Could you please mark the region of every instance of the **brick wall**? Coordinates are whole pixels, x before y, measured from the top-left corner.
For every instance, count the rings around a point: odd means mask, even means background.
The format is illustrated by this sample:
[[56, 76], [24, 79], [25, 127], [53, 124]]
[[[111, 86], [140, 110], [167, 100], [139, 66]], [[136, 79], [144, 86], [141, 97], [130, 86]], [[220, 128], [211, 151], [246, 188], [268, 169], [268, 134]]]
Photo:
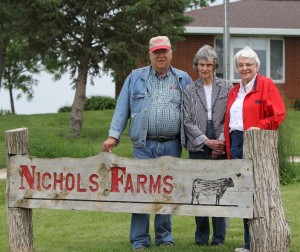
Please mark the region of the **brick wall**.
[[286, 80], [285, 84], [282, 85], [282, 89], [287, 98], [290, 100], [300, 99], [300, 38], [298, 37], [286, 37], [285, 40], [285, 66]]
[[194, 57], [197, 52], [203, 45], [207, 44], [213, 46], [214, 46], [214, 36], [203, 36], [191, 35], [189, 36], [185, 36], [185, 40], [180, 42], [175, 43], [172, 64], [175, 67], [185, 71], [188, 72], [194, 81], [198, 79], [199, 77], [198, 73], [194, 70], [192, 65]]
[[[278, 85], [279, 89], [283, 92], [287, 99], [292, 102], [296, 99], [300, 98], [300, 37], [285, 37], [285, 73], [286, 83]], [[198, 73], [193, 69], [192, 64], [194, 56], [199, 49], [201, 47], [206, 44], [214, 46], [214, 36], [208, 35], [204, 36], [194, 35], [186, 35], [184, 41], [178, 42], [173, 45], [174, 51], [172, 65], [189, 73], [193, 80], [198, 79]]]

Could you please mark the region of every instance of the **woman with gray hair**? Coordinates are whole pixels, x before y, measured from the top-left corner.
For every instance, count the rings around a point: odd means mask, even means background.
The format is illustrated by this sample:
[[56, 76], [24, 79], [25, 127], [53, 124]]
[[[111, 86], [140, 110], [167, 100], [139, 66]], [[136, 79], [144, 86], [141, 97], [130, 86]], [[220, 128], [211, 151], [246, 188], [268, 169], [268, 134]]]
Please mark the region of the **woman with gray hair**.
[[[280, 93], [272, 80], [259, 74], [260, 61], [255, 51], [254, 51], [248, 46], [237, 52], [234, 58], [235, 69], [239, 74], [241, 78], [241, 82], [230, 90], [225, 115], [224, 133], [225, 137], [227, 157], [229, 159], [243, 159], [243, 132], [246, 130], [260, 129], [265, 130], [277, 130], [285, 118], [286, 112], [284, 103]], [[250, 252], [250, 240], [248, 219], [244, 219], [244, 247], [235, 249], [236, 252]]]
[[[228, 94], [232, 84], [228, 81], [219, 78], [214, 74], [219, 65], [218, 55], [214, 49], [208, 45], [203, 45], [196, 54], [193, 61], [193, 67], [199, 74], [199, 79], [193, 83], [187, 86], [184, 95], [184, 127], [187, 138], [187, 147], [190, 159], [225, 159], [225, 146], [223, 130], [224, 122], [224, 117]], [[208, 245], [210, 232], [209, 217], [197, 217], [194, 218], [196, 223], [195, 242], [198, 245]], [[212, 217], [213, 229], [213, 235], [211, 245], [216, 246], [223, 245], [225, 241], [226, 229], [225, 218], [221, 217]]]

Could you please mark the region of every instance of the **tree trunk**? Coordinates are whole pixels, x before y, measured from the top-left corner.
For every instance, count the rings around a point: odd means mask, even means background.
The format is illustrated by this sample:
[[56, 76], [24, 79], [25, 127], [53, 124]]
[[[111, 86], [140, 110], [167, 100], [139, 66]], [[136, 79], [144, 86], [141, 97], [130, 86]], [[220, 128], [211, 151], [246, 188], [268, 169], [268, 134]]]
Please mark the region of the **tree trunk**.
[[14, 103], [13, 92], [12, 88], [9, 88], [9, 94], [10, 100], [11, 110], [12, 114], [15, 114], [15, 108]]
[[73, 136], [78, 137], [80, 136], [80, 133], [83, 122], [83, 117], [84, 103], [86, 96], [86, 86], [88, 70], [88, 64], [83, 63], [79, 65], [78, 74], [78, 78], [76, 82], [76, 90], [74, 100], [72, 107], [71, 117], [70, 122], [70, 132], [71, 130]]
[[290, 229], [288, 221], [285, 219], [280, 190], [279, 172], [278, 143], [278, 131], [252, 130], [247, 130], [244, 135], [244, 158], [251, 159], [253, 160], [254, 192], [254, 218], [249, 223], [250, 229], [251, 251], [260, 252], [285, 252], [289, 251], [290, 245]]
[[124, 83], [120, 81], [116, 81], [115, 84], [115, 99], [117, 99], [121, 91], [123, 84]]
[[6, 47], [8, 46], [4, 45], [0, 45], [0, 91], [1, 89], [2, 77], [5, 65], [6, 51]]
[[[8, 226], [9, 246], [11, 252], [29, 252], [34, 251], [33, 223], [32, 222], [32, 210], [23, 208], [11, 208], [7, 206], [7, 218]], [[14, 155], [24, 155], [28, 154], [28, 129], [24, 128], [13, 130], [5, 131], [5, 139], [7, 151], [7, 156]], [[7, 184], [6, 202], [8, 202], [9, 193], [9, 164], [7, 164], [8, 169]]]

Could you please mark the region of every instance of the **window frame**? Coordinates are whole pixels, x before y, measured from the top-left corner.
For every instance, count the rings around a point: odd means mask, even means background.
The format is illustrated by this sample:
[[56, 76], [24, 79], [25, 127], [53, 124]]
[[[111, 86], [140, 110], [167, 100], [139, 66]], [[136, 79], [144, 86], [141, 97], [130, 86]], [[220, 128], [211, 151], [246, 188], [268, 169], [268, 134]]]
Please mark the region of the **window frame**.
[[[271, 45], [271, 41], [278, 40], [282, 41], [282, 57], [283, 71], [283, 75], [282, 79], [271, 79], [277, 84], [284, 84], [285, 82], [285, 41], [283, 37], [273, 37], [251, 36], [231, 36], [230, 41], [230, 56], [231, 62], [229, 62], [229, 77], [231, 82], [235, 83], [239, 83], [241, 79], [234, 79], [234, 74], [235, 72], [233, 59], [234, 57], [234, 45], [233, 40], [236, 39], [247, 39], [247, 45], [252, 48], [253, 40], [256, 39], [264, 39], [266, 42], [266, 76], [270, 78], [271, 68], [271, 53], [270, 49]], [[214, 40], [215, 49], [217, 44], [216, 40], [222, 40], [223, 42], [223, 37], [219, 36], [216, 36]], [[223, 59], [219, 60], [222, 61], [222, 65], [224, 64]], [[220, 69], [222, 73], [223, 75], [223, 69]]]

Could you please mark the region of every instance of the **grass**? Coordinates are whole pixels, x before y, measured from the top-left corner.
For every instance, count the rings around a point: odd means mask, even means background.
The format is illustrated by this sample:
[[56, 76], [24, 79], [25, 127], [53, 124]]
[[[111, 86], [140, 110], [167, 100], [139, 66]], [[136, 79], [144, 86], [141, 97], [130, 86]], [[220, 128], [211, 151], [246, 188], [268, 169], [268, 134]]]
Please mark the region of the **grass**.
[[[130, 213], [110, 213], [83, 211], [73, 211], [33, 209], [34, 235], [35, 252], [59, 251], [78, 251], [82, 252], [89, 251], [132, 251], [129, 241]], [[86, 111], [84, 115], [84, 121], [81, 138], [76, 139], [67, 137], [70, 113], [34, 115], [16, 115], [0, 116], [0, 130], [1, 134], [0, 145], [0, 168], [6, 167], [4, 136], [6, 130], [23, 127], [27, 127], [29, 131], [29, 153], [34, 156], [44, 158], [52, 158], [65, 156], [72, 157], [83, 157], [95, 155], [101, 151], [103, 142], [106, 138], [113, 111]], [[230, 226], [227, 230], [226, 245], [220, 248], [210, 247], [195, 247], [194, 242], [194, 232], [195, 226], [193, 217], [181, 216], [173, 216], [173, 232], [175, 240], [175, 246], [172, 251], [230, 252], [243, 244], [243, 234], [242, 219], [230, 218]], [[300, 220], [298, 215], [300, 187], [300, 183], [281, 186], [285, 216], [289, 220], [291, 228], [291, 252], [299, 251], [300, 244]], [[8, 244], [6, 222], [5, 189], [6, 180], [0, 180], [0, 251], [8, 251]], [[289, 111], [286, 121], [291, 125], [288, 133], [293, 135], [292, 139], [297, 144], [300, 140], [300, 111]], [[121, 143], [113, 152], [119, 156], [132, 157], [132, 147], [126, 130], [122, 136]], [[300, 157], [300, 145], [295, 145], [291, 153]], [[170, 251], [170, 249], [151, 246], [150, 251]], [[150, 233], [154, 240], [153, 220], [152, 215]]]
[[[132, 251], [129, 240], [130, 214], [124, 213], [110, 213], [83, 211], [73, 211], [33, 209], [34, 243], [36, 252], [61, 252], [70, 251], [74, 252], [105, 251]], [[155, 247], [153, 244], [148, 251], [172, 251], [177, 252], [181, 251], [222, 252], [232, 252], [236, 247], [243, 245], [243, 231], [242, 220], [234, 218], [230, 219], [230, 225], [227, 229], [227, 236], [225, 245], [219, 248], [211, 247], [196, 247], [194, 244], [194, 217], [182, 216], [173, 216], [173, 233], [175, 240], [175, 245], [173, 249]], [[297, 199], [300, 193], [300, 183], [281, 186], [285, 216], [290, 223], [291, 231], [291, 247], [290, 252], [295, 252], [299, 251], [300, 243], [300, 220], [298, 214], [300, 203]], [[0, 180], [0, 231], [1, 251], [8, 251], [8, 244], [6, 224], [6, 212], [4, 191], [6, 180]], [[151, 216], [150, 224], [151, 226], [150, 231], [152, 238], [154, 237], [153, 226], [153, 216]]]
[[284, 132], [281, 133], [289, 135], [291, 147], [289, 148], [291, 152], [290, 155], [296, 156], [300, 156], [300, 145], [298, 144], [300, 141], [300, 111], [289, 110], [287, 114], [287, 116], [281, 127], [282, 128]]
[[[17, 128], [25, 127], [29, 129], [29, 154], [40, 158], [71, 157], [84, 157], [96, 155], [102, 150], [102, 143], [107, 137], [109, 127], [113, 112], [112, 110], [104, 110], [102, 111], [88, 111], [84, 112], [84, 121], [81, 133], [81, 137], [76, 139], [68, 137], [68, 129], [70, 114], [68, 113], [51, 114], [29, 115], [14, 115], [0, 116], [0, 168], [6, 168], [6, 155], [4, 139], [5, 131]], [[287, 127], [288, 134], [292, 134], [290, 138], [292, 141], [291, 155], [300, 156], [300, 143], [300, 111], [289, 111], [286, 119], [284, 123]], [[126, 129], [121, 138], [121, 143], [118, 147], [114, 149], [114, 153], [121, 156], [128, 157], [132, 157], [132, 146]], [[187, 155], [185, 150], [184, 156], [186, 159]]]
[[[6, 160], [4, 139], [6, 130], [24, 127], [29, 128], [29, 151], [30, 155], [42, 158], [69, 157], [77, 157], [79, 158], [91, 156], [98, 154], [102, 149], [102, 143], [107, 137], [111, 119], [113, 114], [113, 110], [106, 110], [104, 111], [88, 111], [84, 112], [84, 121], [80, 138], [72, 138], [68, 137], [68, 130], [70, 115], [69, 113], [30, 115], [14, 115], [0, 116], [0, 130], [1, 134], [0, 139], [0, 168], [6, 167]], [[114, 153], [121, 156], [131, 157], [132, 151], [132, 147], [126, 130], [122, 136], [121, 141], [122, 148], [116, 147]]]

